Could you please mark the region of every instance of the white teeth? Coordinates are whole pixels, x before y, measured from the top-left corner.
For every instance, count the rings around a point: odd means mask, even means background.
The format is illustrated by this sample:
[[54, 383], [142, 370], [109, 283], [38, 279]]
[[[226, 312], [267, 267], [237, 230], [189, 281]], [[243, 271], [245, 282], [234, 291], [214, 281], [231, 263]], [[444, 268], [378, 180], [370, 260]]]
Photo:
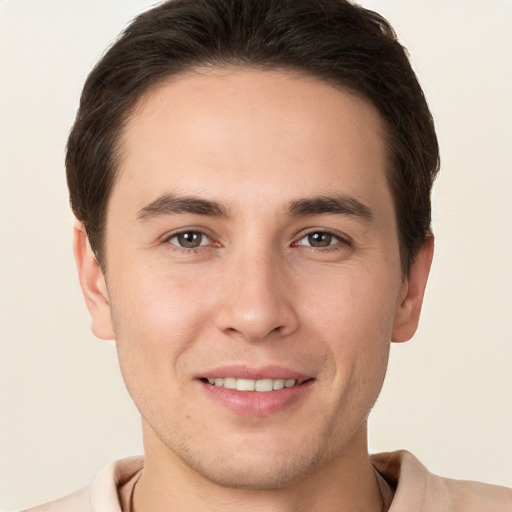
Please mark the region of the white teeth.
[[236, 387], [237, 379], [233, 378], [224, 378], [223, 381], [223, 387], [230, 389], [236, 389]]
[[255, 381], [255, 385], [254, 387], [255, 391], [262, 392], [268, 392], [273, 390], [273, 380], [271, 379], [261, 379], [263, 380], [259, 380]]
[[274, 390], [278, 390], [284, 388], [285, 384], [285, 379], [277, 379], [273, 380], [273, 388]]
[[295, 379], [262, 379], [258, 380], [246, 379], [240, 379], [225, 377], [227, 378], [222, 378], [208, 379], [209, 384], [219, 387], [223, 387], [229, 389], [235, 389], [239, 391], [245, 391], [268, 392], [275, 390], [278, 390], [295, 386], [297, 382]]
[[236, 389], [239, 391], [254, 391], [255, 387], [255, 382], [254, 380], [246, 379], [237, 379], [236, 385]]

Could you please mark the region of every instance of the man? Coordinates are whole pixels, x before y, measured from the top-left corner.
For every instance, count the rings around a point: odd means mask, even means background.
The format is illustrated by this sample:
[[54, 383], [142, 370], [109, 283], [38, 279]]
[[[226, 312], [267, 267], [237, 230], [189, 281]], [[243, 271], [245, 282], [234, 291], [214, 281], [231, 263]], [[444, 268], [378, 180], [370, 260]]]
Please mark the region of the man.
[[430, 190], [438, 168], [438, 147], [430, 113], [413, 71], [389, 24], [378, 15], [341, 0], [179, 0], [168, 2], [139, 17], [102, 59], [87, 79], [78, 116], [68, 143], [67, 168], [72, 207], [78, 221], [75, 230], [75, 252], [79, 277], [97, 337], [116, 340], [123, 377], [142, 417], [145, 455], [113, 464], [98, 476], [91, 488], [35, 510], [117, 511], [222, 510], [336, 511], [511, 510], [512, 493], [504, 488], [445, 480], [430, 474], [413, 456], [405, 452], [368, 456], [366, 421], [384, 380], [390, 343], [407, 341], [416, 330], [433, 251], [433, 238], [430, 228]]

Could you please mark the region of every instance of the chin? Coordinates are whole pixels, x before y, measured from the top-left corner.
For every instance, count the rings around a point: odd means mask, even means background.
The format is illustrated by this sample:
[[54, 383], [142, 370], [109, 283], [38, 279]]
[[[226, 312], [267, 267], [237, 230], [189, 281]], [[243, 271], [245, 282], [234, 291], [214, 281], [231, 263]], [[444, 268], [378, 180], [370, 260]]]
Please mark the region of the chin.
[[223, 436], [219, 439], [211, 435], [209, 445], [201, 442], [192, 443], [190, 439], [182, 439], [177, 443], [165, 443], [170, 451], [198, 476], [215, 485], [230, 489], [253, 490], [273, 490], [282, 489], [296, 484], [315, 471], [326, 455], [317, 441], [310, 438], [303, 442], [294, 442], [293, 436], [270, 436], [266, 433], [262, 435], [254, 434], [250, 436]]
[[199, 461], [190, 460], [185, 462], [204, 478], [216, 485], [226, 488], [246, 490], [279, 490], [298, 483], [314, 471], [318, 461], [313, 458], [303, 457], [287, 457], [287, 460], [273, 460], [269, 457], [264, 458], [266, 462], [251, 460], [246, 460], [244, 456], [229, 460], [220, 458], [212, 460], [210, 464], [205, 464], [205, 460]]

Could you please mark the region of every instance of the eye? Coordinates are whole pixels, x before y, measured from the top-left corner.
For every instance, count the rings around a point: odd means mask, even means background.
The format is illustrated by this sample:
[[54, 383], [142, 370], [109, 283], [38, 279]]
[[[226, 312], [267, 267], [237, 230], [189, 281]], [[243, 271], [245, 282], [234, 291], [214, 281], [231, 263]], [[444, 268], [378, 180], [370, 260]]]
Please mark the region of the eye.
[[325, 248], [347, 242], [340, 237], [329, 232], [325, 231], [314, 231], [309, 233], [299, 240], [296, 244], [297, 245], [307, 246], [315, 248]]
[[168, 242], [181, 248], [188, 249], [193, 249], [210, 244], [210, 240], [205, 234], [199, 231], [191, 231], [185, 231], [175, 234], [168, 239]]

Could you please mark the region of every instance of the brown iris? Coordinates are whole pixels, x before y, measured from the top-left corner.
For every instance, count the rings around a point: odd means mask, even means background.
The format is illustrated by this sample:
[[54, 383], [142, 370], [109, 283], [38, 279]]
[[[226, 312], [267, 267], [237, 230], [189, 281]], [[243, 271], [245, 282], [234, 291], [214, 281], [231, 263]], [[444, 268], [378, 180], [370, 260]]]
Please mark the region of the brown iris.
[[188, 248], [192, 249], [200, 246], [203, 240], [203, 234], [199, 232], [193, 231], [189, 231], [187, 232], [183, 232], [176, 235], [176, 238], [179, 245], [184, 248]]
[[315, 232], [308, 235], [308, 242], [311, 246], [316, 247], [326, 247], [332, 244], [333, 235], [329, 233], [323, 232]]

